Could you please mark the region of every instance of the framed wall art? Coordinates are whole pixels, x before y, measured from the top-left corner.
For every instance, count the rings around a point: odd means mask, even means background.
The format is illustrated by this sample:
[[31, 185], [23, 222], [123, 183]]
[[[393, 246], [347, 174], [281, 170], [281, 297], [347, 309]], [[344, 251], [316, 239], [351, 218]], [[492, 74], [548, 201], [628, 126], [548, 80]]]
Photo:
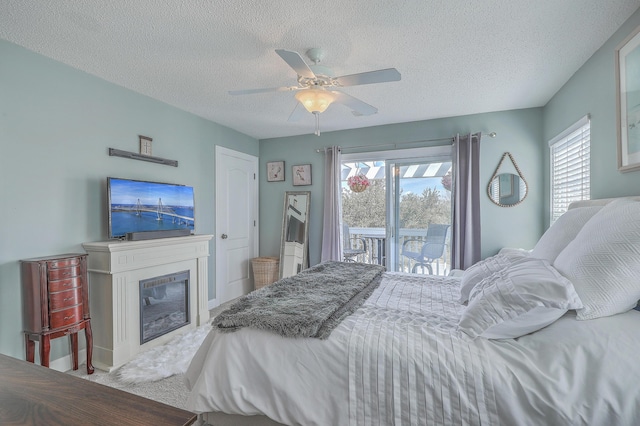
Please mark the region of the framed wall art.
[[305, 164], [303, 165], [295, 165], [292, 167], [293, 179], [293, 186], [300, 186], [311, 185], [312, 183], [311, 168], [311, 164]]
[[152, 154], [152, 138], [140, 135], [139, 136], [139, 148], [140, 154], [145, 155], [151, 156]]
[[267, 181], [270, 182], [285, 181], [285, 161], [275, 161], [273, 162], [267, 162]]
[[640, 27], [637, 27], [615, 50], [616, 74], [617, 110], [618, 170], [624, 172], [640, 170]]

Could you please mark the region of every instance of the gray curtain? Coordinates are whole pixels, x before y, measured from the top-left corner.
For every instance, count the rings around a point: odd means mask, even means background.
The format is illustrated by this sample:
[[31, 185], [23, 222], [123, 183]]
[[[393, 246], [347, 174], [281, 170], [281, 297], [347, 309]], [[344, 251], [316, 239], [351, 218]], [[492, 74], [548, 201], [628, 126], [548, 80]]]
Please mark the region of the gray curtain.
[[452, 268], [457, 269], [465, 269], [479, 261], [481, 256], [480, 207], [480, 184], [479, 175], [480, 145], [481, 133], [463, 136], [456, 135], [453, 144], [453, 159], [454, 163], [453, 188], [454, 204], [451, 246]]
[[337, 146], [325, 148], [324, 198], [323, 227], [322, 244], [321, 261], [326, 261], [330, 260], [341, 261], [343, 257], [343, 250], [341, 226], [340, 224], [342, 215], [341, 206], [341, 149]]

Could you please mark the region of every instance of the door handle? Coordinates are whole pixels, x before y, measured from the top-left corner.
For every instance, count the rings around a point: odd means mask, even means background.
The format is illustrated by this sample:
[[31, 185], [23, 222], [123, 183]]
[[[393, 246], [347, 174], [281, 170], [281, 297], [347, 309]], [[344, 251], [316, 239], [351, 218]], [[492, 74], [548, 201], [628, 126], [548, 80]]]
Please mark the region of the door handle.
[[227, 239], [228, 237], [228, 235], [226, 234], [222, 234], [221, 237], [223, 239]]

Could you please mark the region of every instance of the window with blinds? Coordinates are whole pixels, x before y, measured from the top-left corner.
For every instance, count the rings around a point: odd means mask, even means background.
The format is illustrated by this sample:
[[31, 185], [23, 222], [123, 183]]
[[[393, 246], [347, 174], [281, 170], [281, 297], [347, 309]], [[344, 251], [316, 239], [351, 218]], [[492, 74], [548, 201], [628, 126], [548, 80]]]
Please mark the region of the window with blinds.
[[566, 211], [571, 202], [590, 199], [590, 123], [589, 116], [586, 116], [549, 142], [551, 153], [551, 224]]

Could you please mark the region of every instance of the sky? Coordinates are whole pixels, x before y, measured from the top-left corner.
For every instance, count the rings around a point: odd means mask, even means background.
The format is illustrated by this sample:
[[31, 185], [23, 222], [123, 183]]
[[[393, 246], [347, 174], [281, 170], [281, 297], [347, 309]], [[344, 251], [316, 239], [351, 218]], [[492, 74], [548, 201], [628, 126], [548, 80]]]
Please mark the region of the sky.
[[162, 204], [165, 205], [189, 207], [193, 207], [194, 203], [194, 199], [193, 188], [189, 186], [130, 180], [114, 178], [110, 178], [110, 200], [112, 204], [136, 204], [138, 199], [142, 204], [149, 205], [158, 205], [158, 199], [162, 199]]

